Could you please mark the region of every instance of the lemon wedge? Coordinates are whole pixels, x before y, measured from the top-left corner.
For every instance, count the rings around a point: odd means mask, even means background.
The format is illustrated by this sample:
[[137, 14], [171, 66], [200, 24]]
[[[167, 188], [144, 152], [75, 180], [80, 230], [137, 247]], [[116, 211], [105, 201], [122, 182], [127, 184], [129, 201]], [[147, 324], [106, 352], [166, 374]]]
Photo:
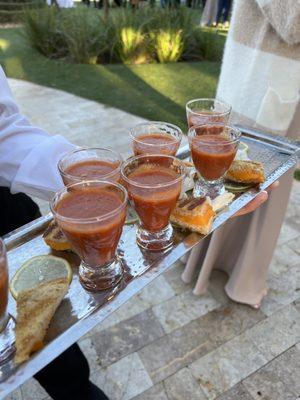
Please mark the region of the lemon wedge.
[[10, 282], [10, 289], [12, 296], [16, 299], [21, 291], [31, 289], [43, 283], [57, 279], [66, 278], [70, 284], [72, 280], [72, 270], [69, 262], [62, 258], [50, 255], [40, 255], [32, 258], [26, 261], [16, 272]]

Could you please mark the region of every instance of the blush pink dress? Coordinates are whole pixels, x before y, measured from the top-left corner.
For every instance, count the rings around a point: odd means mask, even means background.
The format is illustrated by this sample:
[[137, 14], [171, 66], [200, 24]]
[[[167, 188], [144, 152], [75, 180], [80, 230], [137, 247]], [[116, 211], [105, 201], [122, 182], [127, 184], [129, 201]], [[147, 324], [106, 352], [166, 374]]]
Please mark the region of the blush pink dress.
[[[233, 7], [231, 24], [226, 43], [217, 94], [217, 98], [232, 105], [232, 122], [259, 130], [263, 130], [294, 138], [300, 138], [300, 27], [299, 23], [300, 13], [300, 4], [296, 6], [293, 2], [287, 2], [252, 0], [235, 0]], [[203, 241], [192, 251], [181, 278], [186, 282], [190, 282], [195, 274], [199, 274], [194, 292], [199, 295], [205, 292], [208, 287], [210, 274], [214, 268], [225, 271], [229, 277], [225, 289], [228, 296], [235, 301], [257, 306], [267, 292], [266, 281], [268, 270], [274, 251], [289, 199], [293, 178], [293, 171], [289, 171], [280, 180], [280, 186], [271, 193], [268, 201], [252, 213], [244, 216], [233, 218]]]

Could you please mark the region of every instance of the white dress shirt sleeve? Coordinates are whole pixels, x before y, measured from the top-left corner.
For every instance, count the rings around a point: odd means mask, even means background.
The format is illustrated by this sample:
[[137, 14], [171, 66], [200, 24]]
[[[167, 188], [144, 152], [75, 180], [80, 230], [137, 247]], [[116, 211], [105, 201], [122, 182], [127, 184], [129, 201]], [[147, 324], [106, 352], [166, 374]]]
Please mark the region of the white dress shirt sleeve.
[[21, 115], [18, 108], [13, 99], [7, 80], [3, 71], [0, 66], [0, 186], [10, 187], [12, 193], [22, 192], [45, 200], [49, 200], [57, 190], [64, 186], [57, 168], [57, 164], [60, 158], [67, 152], [76, 147], [60, 135], [52, 136], [41, 129], [31, 126], [27, 119]]

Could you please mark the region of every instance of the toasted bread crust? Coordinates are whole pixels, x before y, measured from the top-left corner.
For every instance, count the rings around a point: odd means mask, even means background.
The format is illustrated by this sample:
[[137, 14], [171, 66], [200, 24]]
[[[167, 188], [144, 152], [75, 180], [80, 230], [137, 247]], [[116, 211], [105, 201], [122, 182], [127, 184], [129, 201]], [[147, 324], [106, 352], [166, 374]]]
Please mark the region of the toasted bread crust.
[[68, 290], [69, 285], [67, 279], [61, 278], [44, 283], [32, 289], [23, 291], [18, 295], [17, 302], [16, 343], [15, 341], [16, 348], [15, 361], [17, 365], [27, 360], [32, 352], [39, 350], [43, 345], [43, 340], [51, 320], [55, 312]]
[[71, 249], [70, 245], [67, 240], [63, 233], [58, 226], [55, 220], [54, 220], [52, 221], [51, 221], [43, 235], [43, 238], [47, 245], [51, 247], [52, 249], [60, 251], [69, 250]]
[[243, 183], [255, 184], [264, 183], [265, 179], [264, 169], [262, 163], [253, 161], [239, 160], [234, 160], [230, 168], [226, 173], [225, 178], [234, 182]]
[[192, 231], [207, 235], [211, 229], [215, 213], [210, 202], [206, 199], [199, 199], [187, 198], [189, 199], [180, 200], [177, 204], [171, 215], [170, 220], [181, 227], [189, 229]]

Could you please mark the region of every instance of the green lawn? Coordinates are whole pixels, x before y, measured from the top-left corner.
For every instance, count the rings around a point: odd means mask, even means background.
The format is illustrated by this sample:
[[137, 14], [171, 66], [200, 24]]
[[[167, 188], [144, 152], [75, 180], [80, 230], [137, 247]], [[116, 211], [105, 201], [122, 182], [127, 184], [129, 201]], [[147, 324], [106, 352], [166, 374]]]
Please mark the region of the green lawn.
[[215, 93], [221, 63], [211, 62], [189, 62], [169, 64], [127, 65], [81, 65], [71, 64], [61, 61], [49, 60], [30, 47], [22, 28], [10, 28], [8, 29], [0, 29], [0, 45], [2, 49], [0, 53], [0, 62], [9, 77], [27, 80], [43, 85], [68, 91], [80, 96], [100, 102], [152, 120], [162, 120], [175, 123], [185, 129], [185, 104], [189, 99], [197, 97], [212, 97]]
[[[207, 62], [189, 62], [169, 64], [152, 64], [135, 66], [115, 65], [77, 65], [48, 59], [29, 46], [22, 28], [13, 28], [5, 29], [1, 28], [0, 33], [0, 62], [9, 77], [27, 80], [43, 85], [68, 91], [77, 95], [103, 103], [152, 120], [161, 120], [175, 123], [186, 131], [185, 112], [184, 106], [189, 99], [199, 97], [212, 97], [215, 93], [221, 63]], [[300, 180], [300, 169], [295, 172], [295, 178]]]

